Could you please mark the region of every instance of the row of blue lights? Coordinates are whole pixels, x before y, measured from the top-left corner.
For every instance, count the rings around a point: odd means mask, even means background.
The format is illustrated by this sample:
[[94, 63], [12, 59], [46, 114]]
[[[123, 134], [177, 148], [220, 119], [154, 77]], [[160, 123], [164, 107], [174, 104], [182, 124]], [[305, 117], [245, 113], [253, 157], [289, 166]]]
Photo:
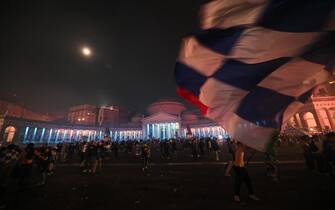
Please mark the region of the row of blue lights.
[[114, 134], [111, 130], [110, 132], [110, 135], [111, 139], [116, 141], [119, 140], [138, 140], [142, 139], [142, 132], [140, 131], [115, 131]]
[[152, 124], [147, 124], [146, 127], [146, 138], [148, 139], [152, 138], [159, 139], [166, 139], [175, 138], [178, 136], [179, 128], [179, 123], [156, 123]]
[[[64, 129], [50, 129], [42, 128], [41, 134], [37, 139], [38, 133], [38, 128], [34, 128], [26, 127], [24, 134], [23, 142], [26, 143], [31, 142], [38, 143], [57, 143], [63, 141], [68, 141], [75, 140], [73, 141], [84, 140], [90, 141], [95, 140], [102, 140], [104, 137], [102, 131], [98, 131], [70, 130], [70, 132], [65, 131], [61, 137], [59, 132]], [[179, 127], [178, 123], [158, 123], [154, 124], [146, 124], [146, 138], [167, 139], [174, 138], [178, 137]], [[225, 130], [220, 127], [211, 127], [210, 129], [200, 128], [195, 129], [191, 129], [193, 137], [217, 137], [222, 136], [227, 139], [228, 135]], [[111, 131], [109, 136], [111, 139], [116, 141], [121, 140], [139, 140], [143, 138], [142, 131], [136, 130], [137, 131], [131, 130], [133, 131]], [[187, 130], [185, 128], [183, 131], [183, 136], [186, 137]], [[85, 131], [89, 135], [82, 135]], [[32, 136], [30, 137], [31, 132], [28, 131], [32, 130]], [[72, 138], [75, 131], [74, 140]], [[45, 138], [47, 132], [48, 134], [47, 138]], [[215, 133], [213, 129], [217, 129]], [[67, 138], [67, 133], [70, 135]], [[49, 132], [46, 131], [49, 130]], [[44, 141], [47, 140], [47, 142]]]
[[[207, 129], [203, 128], [201, 128], [191, 129], [192, 136], [200, 138], [216, 137], [217, 139], [220, 135], [221, 136], [224, 138], [228, 138], [228, 135], [226, 131], [220, 127], [208, 127]], [[185, 138], [187, 134], [187, 130], [185, 129], [184, 129], [183, 135]], [[216, 131], [216, 132], [214, 131], [215, 129]]]
[[[63, 134], [64, 135], [60, 136], [60, 131], [64, 129], [49, 129], [49, 133], [47, 139], [45, 139], [46, 128], [42, 128], [41, 133], [41, 134], [37, 139], [38, 133], [38, 128], [33, 128], [33, 131], [32, 136], [28, 135], [32, 133], [30, 133], [31, 128], [30, 127], [26, 127], [25, 129], [23, 142], [26, 143], [30, 142], [37, 143], [57, 143], [63, 141], [68, 141], [72, 140], [76, 141], [81, 140], [86, 140], [90, 141], [95, 140], [101, 140], [104, 138], [103, 133], [102, 131], [86, 131], [88, 134], [85, 139], [83, 139], [84, 135], [83, 136], [84, 130], [76, 130], [74, 139], [72, 139], [74, 130], [70, 130], [70, 134], [67, 138], [67, 130], [64, 130]], [[141, 139], [142, 135], [142, 131], [116, 131], [114, 132], [110, 131], [110, 137], [114, 140], [137, 140]], [[47, 140], [47, 142], [44, 141]]]

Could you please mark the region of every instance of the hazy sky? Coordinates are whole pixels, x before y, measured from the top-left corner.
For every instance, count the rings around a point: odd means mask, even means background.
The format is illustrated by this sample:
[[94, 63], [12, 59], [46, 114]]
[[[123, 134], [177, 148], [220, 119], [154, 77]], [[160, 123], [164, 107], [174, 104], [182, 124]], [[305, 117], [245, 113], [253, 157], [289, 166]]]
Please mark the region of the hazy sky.
[[[167, 97], [178, 98], [175, 93], [174, 66], [181, 39], [185, 35], [198, 29], [198, 9], [205, 0], [173, 0], [159, 1], [155, 0], [127, 1], [102, 0], [80, 1], [63, 1], [1, 0], [0, 5], [0, 54], [1, 58], [0, 67], [1, 74], [0, 81], [0, 92], [15, 94], [18, 100], [29, 108], [38, 111], [66, 111], [70, 105], [86, 103], [101, 105], [107, 105], [116, 104], [132, 110], [143, 111], [147, 105], [157, 99]], [[93, 56], [88, 59], [79, 54], [82, 46], [92, 47]]]

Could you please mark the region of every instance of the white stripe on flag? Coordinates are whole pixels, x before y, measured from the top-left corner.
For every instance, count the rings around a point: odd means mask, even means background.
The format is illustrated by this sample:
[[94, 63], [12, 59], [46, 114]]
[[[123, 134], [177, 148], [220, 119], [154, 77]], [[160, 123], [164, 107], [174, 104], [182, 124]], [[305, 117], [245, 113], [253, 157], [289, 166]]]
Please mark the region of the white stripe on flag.
[[300, 55], [303, 51], [305, 49], [319, 37], [320, 33], [318, 32], [301, 33], [283, 32], [268, 29], [261, 27], [254, 27], [245, 30], [233, 48], [229, 56], [231, 58], [250, 64], [260, 63], [282, 57], [294, 57]]
[[214, 78], [209, 78], [200, 89], [200, 93], [199, 100], [204, 104], [211, 109], [218, 107], [224, 109], [231, 104], [239, 103], [242, 98], [247, 95], [248, 92], [242, 89], [234, 87], [222, 82], [217, 80]]
[[224, 127], [232, 138], [243, 143], [244, 144], [257, 150], [265, 152], [269, 141], [269, 139], [272, 134], [277, 129], [264, 127], [259, 126], [241, 118], [233, 112], [235, 111], [237, 106], [233, 107], [228, 111], [226, 113], [219, 122], [222, 127]]
[[310, 62], [299, 58], [297, 58], [285, 64], [272, 73], [259, 83], [259, 86], [273, 90], [282, 94], [297, 97], [301, 96], [301, 95], [317, 85], [318, 85], [327, 81], [330, 75], [325, 69], [324, 65], [319, 64]]
[[201, 10], [201, 19], [202, 23], [201, 24], [203, 29], [214, 28], [228, 28], [233, 26], [249, 24], [253, 24], [261, 13], [263, 9], [265, 4], [265, 0], [217, 0], [209, 3], [203, 6]]
[[182, 45], [178, 60], [188, 66], [205, 76], [210, 76], [221, 66], [224, 61], [224, 56], [204, 47], [193, 37], [189, 37], [184, 39]]

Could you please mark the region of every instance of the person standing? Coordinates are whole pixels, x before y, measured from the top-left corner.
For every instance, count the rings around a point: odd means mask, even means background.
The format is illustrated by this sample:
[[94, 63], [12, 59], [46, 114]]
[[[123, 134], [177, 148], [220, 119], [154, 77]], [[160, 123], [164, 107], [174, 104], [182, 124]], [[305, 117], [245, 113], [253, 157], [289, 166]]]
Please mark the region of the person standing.
[[114, 159], [117, 160], [118, 158], [118, 152], [119, 146], [117, 141], [113, 141], [112, 146], [112, 152], [114, 155]]
[[244, 157], [245, 151], [245, 147], [241, 142], [237, 142], [236, 147], [234, 165], [235, 178], [234, 179], [234, 201], [236, 202], [240, 202], [240, 191], [242, 183], [246, 184], [248, 190], [249, 198], [256, 201], [260, 199], [254, 195], [254, 192], [251, 180], [245, 166]]
[[68, 161], [72, 161], [73, 159], [73, 155], [75, 151], [75, 145], [71, 142], [69, 145], [68, 149], [67, 158]]
[[97, 146], [95, 142], [89, 142], [88, 153], [88, 162], [90, 163], [88, 169], [88, 173], [94, 174], [96, 173], [97, 165]]
[[313, 143], [312, 145], [312, 139], [308, 136], [303, 136], [302, 139], [302, 146], [305, 162], [306, 165], [309, 170], [313, 171], [315, 168], [315, 162], [313, 158], [313, 152], [316, 152], [317, 149]]
[[213, 139], [212, 142], [212, 148], [214, 152], [215, 156], [215, 161], [219, 161], [219, 145], [217, 139]]
[[80, 153], [81, 161], [80, 167], [83, 168], [83, 172], [85, 173], [87, 172], [86, 165], [87, 164], [88, 144], [85, 142], [84, 141], [81, 145], [80, 149]]
[[160, 140], [159, 144], [160, 148], [160, 153], [161, 159], [165, 159], [164, 148], [164, 144], [163, 140]]
[[198, 158], [198, 143], [196, 139], [194, 139], [196, 138], [192, 139], [192, 156], [194, 160], [197, 160]]
[[335, 176], [334, 168], [335, 166], [335, 132], [331, 132], [327, 134], [326, 133], [326, 138], [323, 142], [323, 146], [322, 153], [325, 159], [326, 163], [327, 170], [331, 176]]
[[54, 172], [55, 164], [56, 154], [57, 156], [56, 151], [54, 148], [49, 148], [49, 152], [50, 151], [48, 155], [48, 175], [52, 175]]
[[151, 154], [150, 149], [150, 145], [147, 143], [146, 142], [143, 146], [142, 150], [143, 162], [144, 160], [143, 165], [143, 166], [142, 170], [146, 173], [148, 171], [148, 167]]
[[101, 141], [97, 144], [96, 149], [96, 158], [97, 158], [95, 170], [93, 170], [93, 174], [95, 172], [96, 168], [100, 171], [101, 173], [102, 169], [103, 160], [105, 156], [105, 149], [103, 141]]
[[7, 188], [8, 183], [10, 176], [14, 174], [15, 172], [15, 175], [18, 175], [17, 170], [20, 153], [18, 148], [13, 144], [10, 144], [6, 147], [1, 148], [0, 153], [0, 196], [2, 192], [3, 194]]
[[49, 149], [44, 146], [43, 146], [39, 148], [36, 148], [34, 153], [35, 157], [35, 160], [37, 165], [40, 172], [40, 178], [38, 183], [36, 184], [39, 186], [45, 185], [46, 183], [47, 174], [48, 170], [48, 158], [47, 158], [49, 151], [47, 150]]
[[232, 159], [228, 161], [228, 164], [225, 171], [225, 176], [231, 176], [231, 169], [233, 168], [235, 157], [235, 144], [233, 140], [229, 138], [227, 140], [227, 145], [228, 153], [230, 154], [231, 158]]
[[212, 147], [211, 139], [207, 138], [206, 139], [207, 150], [208, 156], [209, 161], [211, 159]]
[[280, 139], [276, 137], [274, 143], [273, 141], [273, 146], [269, 147], [265, 153], [265, 163], [267, 174], [267, 176], [271, 178], [272, 181], [277, 182], [279, 181], [278, 176], [278, 168], [277, 159], [277, 155], [278, 139]]
[[204, 139], [200, 139], [199, 142], [199, 153], [201, 158], [203, 158], [205, 154], [205, 146]]
[[170, 148], [169, 141], [166, 139], [165, 138], [164, 145], [164, 151], [165, 157], [166, 159], [170, 159], [170, 150], [169, 146]]
[[18, 183], [19, 185], [19, 191], [31, 186], [30, 185], [31, 180], [33, 165], [33, 161], [35, 153], [34, 143], [29, 143], [24, 150], [22, 156], [22, 160], [20, 172], [21, 172], [20, 175]]
[[175, 160], [179, 159], [178, 158], [178, 151], [176, 139], [173, 139], [172, 142], [172, 147], [174, 152]]

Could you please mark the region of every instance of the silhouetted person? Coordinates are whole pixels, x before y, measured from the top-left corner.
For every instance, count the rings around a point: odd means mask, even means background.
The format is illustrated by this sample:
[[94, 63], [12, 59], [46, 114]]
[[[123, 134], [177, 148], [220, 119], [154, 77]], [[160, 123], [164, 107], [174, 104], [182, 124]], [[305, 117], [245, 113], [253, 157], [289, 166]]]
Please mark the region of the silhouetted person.
[[245, 148], [243, 144], [237, 141], [235, 154], [234, 169], [235, 174], [234, 183], [234, 198], [235, 202], [240, 202], [240, 189], [242, 184], [245, 183], [247, 187], [249, 196], [250, 199], [255, 200], [260, 200], [254, 194], [254, 192], [251, 180], [245, 166], [244, 160]]

